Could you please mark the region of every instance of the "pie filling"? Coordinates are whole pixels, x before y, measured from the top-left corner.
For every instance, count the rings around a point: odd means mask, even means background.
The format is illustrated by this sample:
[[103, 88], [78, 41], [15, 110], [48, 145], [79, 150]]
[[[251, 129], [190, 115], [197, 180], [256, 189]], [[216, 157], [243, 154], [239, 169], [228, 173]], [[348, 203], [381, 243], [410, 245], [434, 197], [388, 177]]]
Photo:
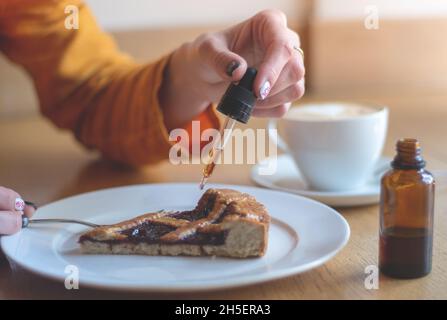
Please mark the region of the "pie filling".
[[[145, 221], [138, 226], [120, 231], [119, 233], [125, 235], [127, 239], [105, 240], [98, 240], [87, 235], [80, 236], [80, 242], [88, 241], [114, 244], [125, 243], [129, 243], [136, 244], [140, 243], [155, 244], [159, 243], [166, 244], [217, 245], [224, 245], [228, 234], [227, 230], [215, 232], [203, 232], [197, 231], [188, 236], [173, 242], [174, 241], [163, 241], [159, 238], [177, 229], [177, 227], [154, 221]], [[216, 195], [211, 195], [199, 204], [196, 209], [187, 211], [180, 211], [171, 213], [165, 216], [192, 222], [201, 219], [206, 218], [210, 213], [216, 200]]]
[[203, 245], [223, 245], [228, 234], [227, 230], [216, 232], [202, 232], [198, 231], [180, 240], [173, 242], [163, 242], [160, 238], [166, 234], [177, 229], [175, 227], [163, 224], [155, 223], [151, 221], [147, 221], [135, 227], [121, 231], [120, 232], [121, 234], [126, 235], [126, 239], [122, 240], [121, 239], [113, 240], [99, 240], [86, 236], [81, 236], [80, 242], [88, 241], [114, 244], [125, 243], [129, 243], [136, 244], [140, 243], [155, 244], [159, 243], [166, 244], [180, 244]]

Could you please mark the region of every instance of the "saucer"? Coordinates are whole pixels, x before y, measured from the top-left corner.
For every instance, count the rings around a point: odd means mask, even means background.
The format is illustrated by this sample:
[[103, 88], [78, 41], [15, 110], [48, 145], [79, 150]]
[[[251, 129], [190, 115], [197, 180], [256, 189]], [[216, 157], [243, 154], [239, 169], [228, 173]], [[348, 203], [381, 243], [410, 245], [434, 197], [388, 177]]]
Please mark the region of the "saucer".
[[375, 204], [379, 202], [380, 192], [380, 179], [384, 172], [390, 168], [391, 158], [385, 157], [381, 157], [377, 162], [372, 176], [364, 186], [352, 190], [336, 191], [322, 191], [312, 190], [308, 188], [301, 174], [297, 168], [291, 156], [287, 154], [282, 154], [277, 157], [277, 167], [276, 172], [272, 175], [259, 175], [259, 168], [268, 166], [268, 162], [273, 161], [270, 157], [262, 161], [258, 164], [252, 167], [251, 174], [252, 180], [261, 186], [269, 188], [297, 194], [319, 201], [331, 206], [342, 207]]

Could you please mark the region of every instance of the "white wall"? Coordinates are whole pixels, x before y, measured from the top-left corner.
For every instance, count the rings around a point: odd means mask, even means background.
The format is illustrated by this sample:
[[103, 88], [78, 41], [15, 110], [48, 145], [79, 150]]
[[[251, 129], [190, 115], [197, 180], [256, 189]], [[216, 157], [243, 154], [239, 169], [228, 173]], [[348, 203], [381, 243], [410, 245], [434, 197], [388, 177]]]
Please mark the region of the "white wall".
[[447, 0], [315, 0], [314, 7], [314, 12], [317, 19], [326, 20], [340, 20], [355, 19], [365, 16], [365, 7], [372, 5], [377, 7], [380, 19], [408, 18], [447, 17]]
[[277, 8], [282, 10], [287, 13], [289, 19], [296, 21], [301, 17], [300, 13], [304, 12], [303, 7], [312, 0], [223, 0], [219, 1], [215, 0], [86, 0], [94, 12], [101, 25], [108, 30], [137, 29], [151, 27], [184, 26], [220, 25], [232, 23], [245, 19], [253, 15], [260, 10], [268, 8]]

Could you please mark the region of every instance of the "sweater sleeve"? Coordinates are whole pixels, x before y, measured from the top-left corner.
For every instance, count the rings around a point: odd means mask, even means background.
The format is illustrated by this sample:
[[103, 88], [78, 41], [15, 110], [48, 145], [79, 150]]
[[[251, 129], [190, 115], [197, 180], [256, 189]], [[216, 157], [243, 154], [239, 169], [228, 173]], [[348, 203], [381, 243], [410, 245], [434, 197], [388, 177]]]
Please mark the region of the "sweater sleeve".
[[[119, 51], [113, 39], [98, 27], [88, 7], [81, 0], [36, 0], [31, 2], [22, 0], [11, 0], [0, 4], [0, 49], [12, 61], [24, 67], [33, 80], [40, 104], [41, 112], [59, 127], [71, 130], [79, 141], [87, 147], [99, 150], [104, 156], [113, 160], [133, 165], [139, 165], [156, 162], [167, 158], [172, 144], [169, 140], [158, 95], [163, 80], [164, 70], [169, 60], [169, 54], [152, 63], [144, 64], [136, 63], [133, 59]], [[196, 117], [201, 123], [201, 130], [220, 126], [215, 111], [211, 109]], [[64, 9], [69, 5], [77, 6], [79, 14], [79, 29], [66, 28], [65, 24], [68, 15]]]

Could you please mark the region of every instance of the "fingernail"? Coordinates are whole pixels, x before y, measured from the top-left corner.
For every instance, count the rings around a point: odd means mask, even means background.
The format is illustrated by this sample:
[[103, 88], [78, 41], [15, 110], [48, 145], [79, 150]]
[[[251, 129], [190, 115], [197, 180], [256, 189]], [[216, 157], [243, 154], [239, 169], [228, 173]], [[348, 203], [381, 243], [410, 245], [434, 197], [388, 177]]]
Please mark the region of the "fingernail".
[[24, 200], [20, 198], [16, 198], [15, 201], [15, 210], [18, 211], [23, 211], [25, 208], [25, 204]]
[[237, 61], [231, 61], [227, 66], [226, 70], [226, 74], [230, 77], [232, 77], [233, 73], [240, 65], [241, 64]]
[[25, 204], [32, 207], [36, 210], [38, 209], [38, 206], [34, 203], [30, 201], [26, 201], [25, 199], [24, 203], [25, 201]]
[[264, 100], [268, 95], [270, 91], [271, 87], [271, 85], [269, 81], [265, 81], [263, 85], [261, 87], [259, 92], [260, 94], [261, 99]]

